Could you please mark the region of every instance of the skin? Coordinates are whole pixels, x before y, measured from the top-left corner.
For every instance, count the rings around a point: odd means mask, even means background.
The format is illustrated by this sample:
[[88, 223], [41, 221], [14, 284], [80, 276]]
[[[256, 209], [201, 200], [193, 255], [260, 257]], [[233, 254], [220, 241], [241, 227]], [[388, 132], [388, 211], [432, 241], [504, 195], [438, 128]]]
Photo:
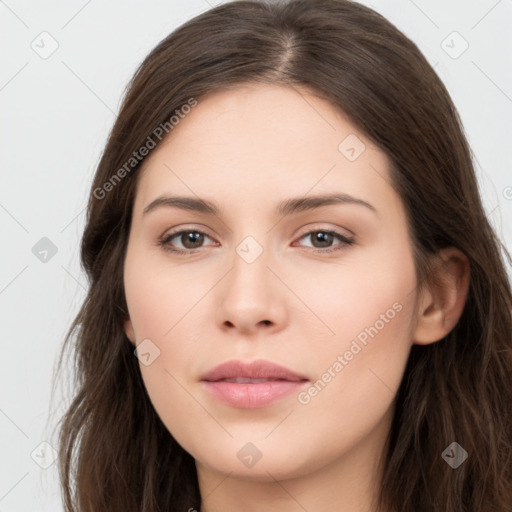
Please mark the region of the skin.
[[[130, 318], [126, 322], [126, 335], [135, 346], [148, 338], [161, 353], [150, 365], [139, 364], [152, 404], [171, 434], [196, 460], [204, 512], [263, 511], [371, 511], [382, 469], [378, 462], [384, 449], [394, 410], [394, 401], [412, 344], [436, 343], [453, 329], [461, 314], [468, 289], [469, 267], [465, 256], [451, 247], [439, 254], [438, 272], [444, 283], [431, 290], [419, 291], [404, 206], [391, 185], [388, 158], [329, 103], [304, 90], [272, 85], [251, 84], [207, 95], [173, 130], [167, 140], [146, 158], [137, 190], [125, 263], [124, 283]], [[306, 403], [300, 403], [296, 392], [264, 408], [240, 409], [221, 403], [204, 389], [199, 376], [229, 359], [268, 359], [309, 377], [306, 390], [331, 368], [331, 380]], [[334, 192], [344, 193], [371, 203], [378, 213], [358, 204], [334, 204], [285, 216], [276, 214], [275, 207], [284, 199]], [[217, 215], [163, 206], [143, 215], [144, 208], [161, 195], [182, 195], [214, 201], [222, 211]], [[338, 356], [345, 354], [359, 334], [383, 316], [389, 320], [337, 373], [332, 368]], [[196, 245], [177, 235], [167, 245], [195, 252], [182, 255], [166, 251], [157, 241], [172, 230], [199, 230], [208, 235]], [[352, 162], [337, 147], [351, 133], [365, 143], [365, 150]], [[264, 251], [250, 264], [235, 249], [248, 236], [252, 236]], [[261, 453], [260, 461], [248, 468], [236, 455], [250, 441]], [[355, 242], [346, 246], [336, 237], [324, 244], [309, 233], [335, 229]], [[400, 305], [392, 319], [385, 314]]]

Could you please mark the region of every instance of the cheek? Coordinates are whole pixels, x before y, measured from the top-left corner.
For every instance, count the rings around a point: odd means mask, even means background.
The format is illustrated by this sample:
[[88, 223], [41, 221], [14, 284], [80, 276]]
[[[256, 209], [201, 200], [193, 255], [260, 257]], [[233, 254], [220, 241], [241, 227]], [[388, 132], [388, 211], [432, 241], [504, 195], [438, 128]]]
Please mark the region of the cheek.
[[[375, 289], [376, 294], [382, 293], [379, 299], [361, 298], [345, 303], [349, 309], [345, 310], [347, 314], [334, 325], [337, 335], [329, 345], [324, 344], [320, 353], [316, 353], [315, 365], [318, 370], [310, 387], [297, 397], [298, 407], [294, 413], [297, 429], [308, 433], [309, 443], [304, 442], [305, 448], [311, 448], [306, 458], [320, 462], [353, 446], [366, 437], [386, 418], [390, 418], [394, 399], [402, 379], [411, 345], [413, 310], [411, 301], [395, 301], [399, 294]], [[314, 417], [315, 429], [309, 427]]]
[[130, 317], [132, 321], [138, 341], [147, 338], [164, 341], [171, 341], [174, 330], [180, 328], [180, 323], [187, 320], [188, 315], [193, 313], [193, 309], [198, 303], [211, 285], [207, 276], [202, 277], [195, 272], [192, 276], [190, 271], [181, 269], [179, 265], [172, 265], [161, 255], [155, 255], [150, 253], [140, 254], [135, 247], [132, 252], [128, 254], [125, 264], [125, 291]]
[[211, 286], [212, 276], [203, 278], [196, 273], [192, 276], [187, 272], [180, 271], [179, 266], [172, 266], [161, 255], [157, 257], [134, 247], [126, 255], [124, 280], [126, 297], [131, 321], [135, 332], [137, 345], [150, 339], [151, 364], [146, 365], [141, 362], [139, 366], [150, 399], [155, 409], [169, 430], [175, 431], [188, 424], [187, 416], [193, 413], [197, 414], [194, 401], [185, 390], [191, 385], [194, 377], [187, 372], [198, 355], [201, 324], [196, 321], [197, 310], [194, 309]]
[[195, 342], [198, 338], [192, 331], [197, 328], [196, 323], [190, 321], [194, 312], [193, 308], [205, 291], [205, 284], [201, 287], [196, 280], [187, 280], [184, 273], [175, 270], [169, 271], [169, 266], [156, 261], [151, 261], [151, 257], [138, 258], [136, 252], [128, 255], [125, 265], [125, 290], [130, 316], [136, 336], [137, 345], [151, 339], [151, 364], [139, 363], [141, 374], [150, 400], [156, 412], [168, 430], [178, 439], [188, 438], [191, 434], [191, 419], [200, 415], [195, 402], [187, 390], [191, 384], [192, 377], [185, 372], [197, 353], [198, 348]]
[[[338, 263], [315, 267], [314, 272], [306, 268], [300, 269], [300, 276], [294, 276], [290, 272], [285, 278], [294, 284], [294, 290], [303, 300], [308, 309], [315, 314], [314, 324], [323, 337], [337, 344], [339, 348], [359, 336], [362, 341], [370, 336], [368, 329], [373, 333], [383, 331], [391, 332], [396, 328], [400, 330], [401, 326], [411, 327], [411, 313], [409, 306], [415, 297], [416, 279], [414, 261], [407, 244], [402, 242], [401, 246], [383, 245], [381, 249], [370, 252], [362, 257], [362, 253], [349, 254], [346, 259]], [[407, 334], [398, 338], [408, 338]]]
[[[329, 329], [323, 327], [326, 334], [314, 353], [317, 381], [299, 402], [315, 410], [315, 417], [322, 418], [326, 421], [346, 421], [351, 418], [360, 424], [365, 418], [369, 421], [376, 418], [388, 408], [400, 384], [411, 347], [415, 315], [414, 304], [416, 279], [413, 258], [405, 245], [402, 250], [384, 250], [370, 260], [331, 268], [329, 275], [306, 278], [302, 283], [304, 296], [308, 296], [308, 305]], [[324, 287], [318, 287], [318, 281], [329, 283]]]

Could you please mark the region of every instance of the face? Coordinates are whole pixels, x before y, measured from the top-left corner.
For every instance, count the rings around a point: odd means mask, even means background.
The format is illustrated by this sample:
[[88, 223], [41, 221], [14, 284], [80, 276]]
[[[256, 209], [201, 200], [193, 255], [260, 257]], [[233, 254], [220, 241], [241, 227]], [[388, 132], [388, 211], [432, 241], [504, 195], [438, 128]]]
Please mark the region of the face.
[[[329, 103], [303, 90], [267, 85], [248, 85], [203, 97], [172, 131], [169, 138], [146, 158], [136, 194], [124, 272], [125, 289], [130, 318], [126, 325], [127, 336], [139, 347], [140, 369], [154, 408], [174, 438], [196, 459], [197, 467], [262, 480], [300, 476], [361, 453], [373, 458], [389, 429], [396, 394], [414, 337], [416, 284], [412, 246], [402, 202], [391, 185], [388, 158]], [[218, 365], [235, 361], [229, 368], [211, 373]], [[198, 208], [197, 200], [207, 201], [209, 208]], [[190, 198], [189, 202], [172, 200], [177, 197]]]

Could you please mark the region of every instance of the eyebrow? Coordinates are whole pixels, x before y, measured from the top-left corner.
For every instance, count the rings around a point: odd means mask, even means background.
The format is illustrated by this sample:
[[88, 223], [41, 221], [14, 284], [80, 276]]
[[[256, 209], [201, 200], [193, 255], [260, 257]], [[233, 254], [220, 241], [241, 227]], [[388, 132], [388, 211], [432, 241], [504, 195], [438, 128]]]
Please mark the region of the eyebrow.
[[[310, 196], [306, 196], [299, 198], [291, 198], [283, 201], [276, 207], [276, 213], [283, 216], [287, 216], [296, 213], [335, 204], [352, 204], [362, 206], [370, 210], [378, 215], [378, 212], [374, 206], [366, 201], [343, 193], [336, 193], [334, 194], [327, 194]], [[175, 196], [160, 196], [154, 200], [144, 208], [143, 216], [158, 208], [165, 207], [171, 207], [218, 216], [222, 215], [221, 209], [214, 203], [197, 197]]]

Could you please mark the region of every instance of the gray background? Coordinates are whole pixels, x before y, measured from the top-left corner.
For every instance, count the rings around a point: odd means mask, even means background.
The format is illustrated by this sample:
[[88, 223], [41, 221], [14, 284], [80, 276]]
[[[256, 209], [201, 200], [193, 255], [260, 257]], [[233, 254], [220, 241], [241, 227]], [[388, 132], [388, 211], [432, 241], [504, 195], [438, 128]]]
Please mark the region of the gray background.
[[[49, 411], [52, 373], [64, 336], [85, 295], [85, 279], [78, 262], [79, 241], [84, 222], [84, 208], [93, 173], [116, 114], [124, 87], [145, 55], [174, 28], [218, 2], [194, 1], [120, 1], [45, 2], [8, 0], [0, 3], [0, 33], [3, 40], [0, 73], [1, 130], [0, 247], [1, 367], [0, 424], [1, 433], [0, 511], [62, 511], [59, 489], [51, 445], [57, 446], [50, 433], [63, 411], [70, 387], [64, 383], [57, 389], [53, 410]], [[492, 223], [510, 251], [512, 247], [512, 143], [512, 74], [511, 49], [512, 0], [451, 1], [399, 0], [364, 2], [383, 14], [418, 45], [444, 81], [460, 113], [474, 155], [484, 203]]]

